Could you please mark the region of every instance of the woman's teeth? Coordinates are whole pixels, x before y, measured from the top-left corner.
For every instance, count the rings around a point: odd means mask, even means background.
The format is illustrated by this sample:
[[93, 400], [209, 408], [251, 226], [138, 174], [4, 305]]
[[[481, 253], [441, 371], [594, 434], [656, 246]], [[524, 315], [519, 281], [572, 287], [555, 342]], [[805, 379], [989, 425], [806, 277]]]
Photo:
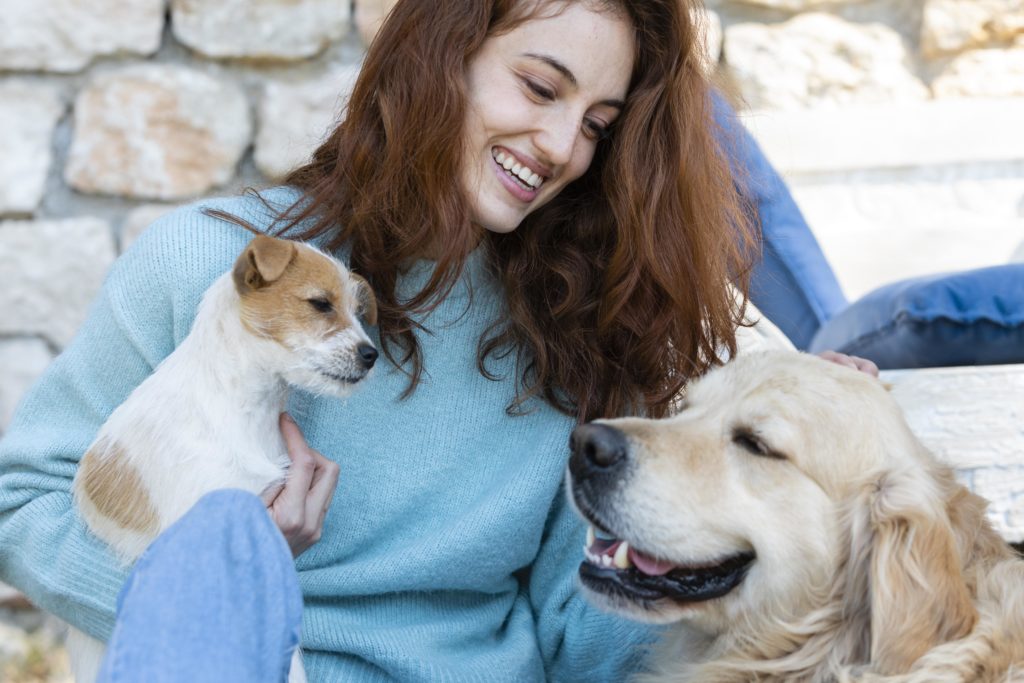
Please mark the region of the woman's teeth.
[[492, 152], [493, 157], [498, 164], [503, 167], [508, 174], [526, 187], [526, 189], [537, 190], [543, 183], [544, 179], [538, 174], [532, 171], [526, 166], [519, 163], [513, 156], [502, 151]]

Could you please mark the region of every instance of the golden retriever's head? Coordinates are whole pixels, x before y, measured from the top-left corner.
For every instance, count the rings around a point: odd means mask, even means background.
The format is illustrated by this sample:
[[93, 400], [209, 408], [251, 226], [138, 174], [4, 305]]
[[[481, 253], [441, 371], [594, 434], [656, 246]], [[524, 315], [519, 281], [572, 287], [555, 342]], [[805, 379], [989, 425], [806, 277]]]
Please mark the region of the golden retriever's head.
[[[714, 636], [738, 625], [792, 618], [829, 600], [841, 573], [869, 572], [860, 556], [878, 538], [886, 507], [933, 507], [921, 516], [942, 517], [944, 492], [928, 476], [935, 465], [910, 432], [894, 400], [877, 379], [806, 354], [771, 352], [742, 357], [691, 384], [680, 414], [665, 420], [626, 419], [604, 420], [579, 427], [573, 434], [567, 489], [577, 509], [594, 527], [580, 572], [582, 584], [596, 603], [642, 620], [665, 623], [683, 620]], [[853, 602], [868, 600], [866, 579], [850, 578], [850, 612], [870, 612]]]

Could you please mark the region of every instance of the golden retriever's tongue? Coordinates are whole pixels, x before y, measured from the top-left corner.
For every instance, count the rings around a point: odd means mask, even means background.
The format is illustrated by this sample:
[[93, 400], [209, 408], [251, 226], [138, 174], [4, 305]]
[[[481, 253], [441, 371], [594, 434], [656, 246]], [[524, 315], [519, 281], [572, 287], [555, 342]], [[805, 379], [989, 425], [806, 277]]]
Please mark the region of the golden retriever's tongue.
[[629, 552], [629, 558], [634, 566], [644, 574], [652, 576], [661, 576], [674, 569], [676, 565], [671, 563], [651, 558], [630, 547]]

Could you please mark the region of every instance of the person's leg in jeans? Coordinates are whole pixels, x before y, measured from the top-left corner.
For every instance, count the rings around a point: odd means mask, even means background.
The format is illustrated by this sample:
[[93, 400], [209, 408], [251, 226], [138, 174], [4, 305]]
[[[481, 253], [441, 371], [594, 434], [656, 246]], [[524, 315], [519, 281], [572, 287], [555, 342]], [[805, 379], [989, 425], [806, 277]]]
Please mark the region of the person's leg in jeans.
[[102, 683], [204, 683], [280, 683], [286, 679], [292, 654], [300, 635], [302, 600], [291, 552], [259, 498], [239, 490], [222, 490], [206, 495], [180, 520], [164, 532], [140, 558], [118, 597], [117, 620], [98, 679]]

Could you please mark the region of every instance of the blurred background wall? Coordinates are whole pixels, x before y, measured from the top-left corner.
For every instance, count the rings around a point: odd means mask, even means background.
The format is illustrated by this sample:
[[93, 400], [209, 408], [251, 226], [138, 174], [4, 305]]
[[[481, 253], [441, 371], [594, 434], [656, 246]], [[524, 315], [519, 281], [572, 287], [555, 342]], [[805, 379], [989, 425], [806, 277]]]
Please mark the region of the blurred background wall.
[[[379, 0], [0, 0], [0, 406], [0, 434], [22, 392], [72, 338], [111, 263], [152, 220], [175, 206], [206, 196], [234, 193], [249, 185], [267, 186], [303, 160], [339, 115], [366, 45], [392, 1]], [[743, 119], [788, 180], [850, 299], [882, 283], [915, 274], [997, 264], [1024, 257], [1024, 39], [1024, 0], [707, 0], [708, 61], [736, 86], [744, 101]], [[30, 628], [0, 619], [0, 680], [48, 680], [46, 663], [34, 673], [9, 668], [42, 642], [16, 638]], [[19, 597], [0, 586], [0, 618], [13, 610], [38, 625]]]

